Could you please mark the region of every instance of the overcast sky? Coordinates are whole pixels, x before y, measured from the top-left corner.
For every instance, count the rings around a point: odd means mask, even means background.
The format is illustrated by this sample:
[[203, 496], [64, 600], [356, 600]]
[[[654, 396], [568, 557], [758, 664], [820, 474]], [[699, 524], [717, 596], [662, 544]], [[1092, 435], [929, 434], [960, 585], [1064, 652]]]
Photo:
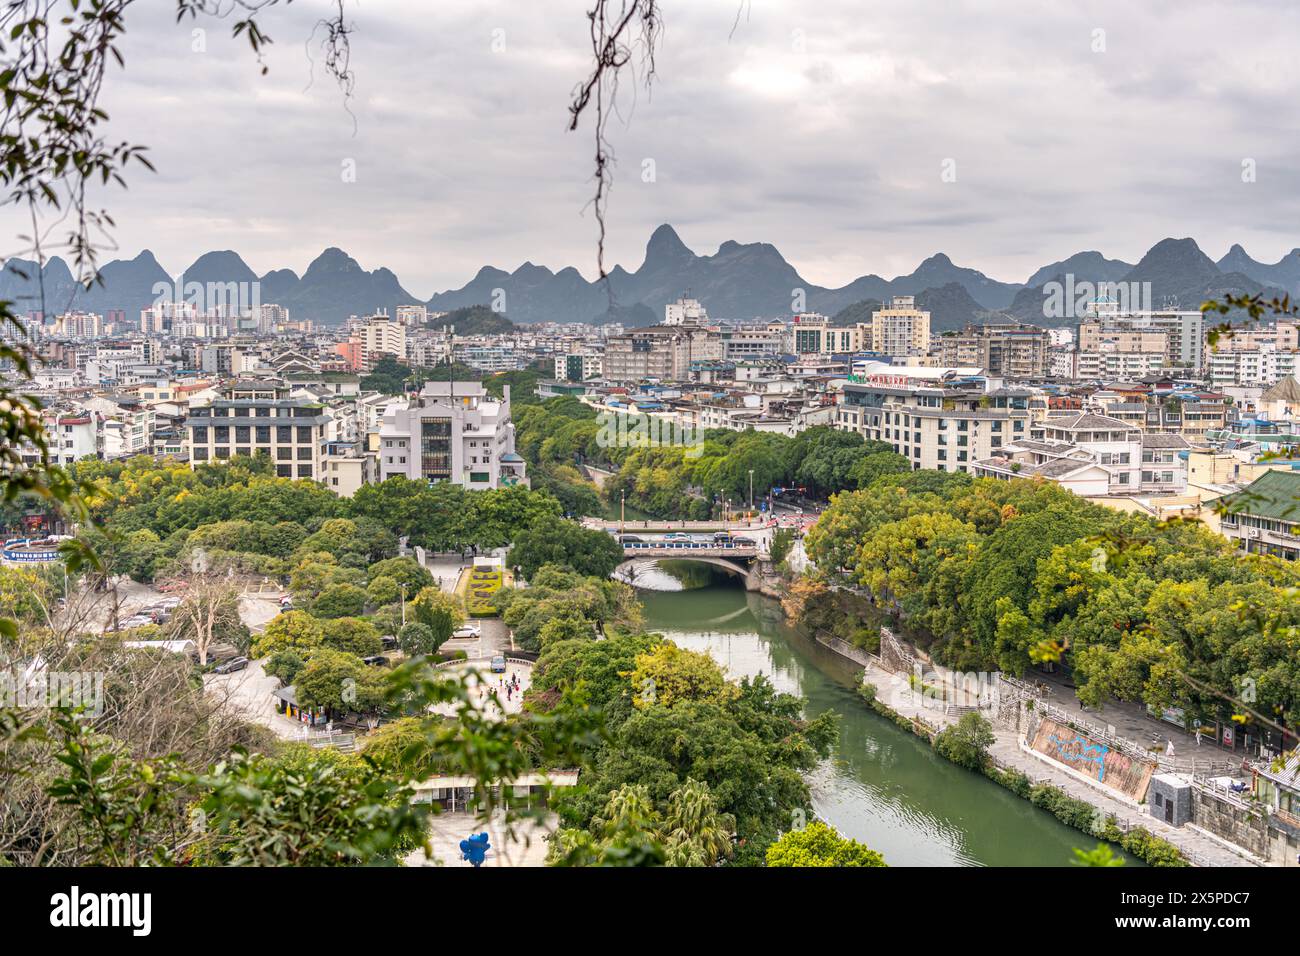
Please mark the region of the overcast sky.
[[[1191, 236], [1216, 260], [1237, 240], [1256, 258], [1272, 262], [1299, 244], [1300, 6], [1291, 0], [1003, 2], [995, 0], [751, 0], [731, 34], [740, 0], [661, 0], [665, 25], [653, 90], [623, 83], [623, 118], [609, 127], [618, 162], [610, 205], [610, 261], [637, 268], [652, 228], [667, 220], [697, 253], [711, 253], [726, 239], [773, 242], [810, 282], [837, 287], [864, 273], [901, 274], [935, 251], [1006, 281], [1024, 281], [1037, 266], [1087, 248], [1134, 261], [1159, 238]], [[318, 66], [313, 84], [304, 44], [325, 0], [302, 0], [265, 14], [264, 27], [275, 39], [262, 77], [245, 42], [229, 38], [229, 23], [207, 22], [206, 52], [194, 52], [193, 24], [175, 24], [171, 0], [143, 0], [128, 14], [127, 69], [108, 78], [112, 137], [150, 145], [159, 173], [133, 172], [130, 191], [103, 197], [118, 221], [116, 258], [150, 248], [173, 273], [207, 250], [233, 248], [259, 273], [283, 266], [301, 272], [325, 246], [341, 246], [367, 268], [389, 266], [418, 297], [463, 285], [483, 263], [513, 270], [526, 260], [595, 275], [595, 221], [583, 207], [590, 193], [591, 127], [566, 132], [568, 94], [587, 68], [585, 0], [352, 0], [356, 132], [338, 91]], [[643, 160], [655, 161], [655, 182], [641, 182]], [[1254, 160], [1257, 182], [1242, 182], [1245, 159]], [[355, 160], [356, 182], [342, 181], [346, 160]], [[942, 181], [948, 159], [955, 161], [956, 182]], [[28, 231], [6, 212], [9, 235]]]

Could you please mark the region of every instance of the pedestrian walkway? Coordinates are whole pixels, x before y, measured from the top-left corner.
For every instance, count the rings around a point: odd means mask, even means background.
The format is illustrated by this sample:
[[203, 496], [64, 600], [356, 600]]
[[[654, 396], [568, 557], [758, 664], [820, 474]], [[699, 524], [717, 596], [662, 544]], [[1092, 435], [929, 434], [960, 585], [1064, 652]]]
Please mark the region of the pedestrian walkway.
[[[1095, 787], [1022, 749], [1018, 732], [994, 722], [993, 729], [996, 739], [988, 751], [999, 766], [1016, 770], [1035, 783], [1046, 783], [1057, 787], [1073, 797], [1086, 801], [1107, 816], [1114, 816], [1122, 828], [1141, 826], [1175, 846], [1193, 863], [1200, 866], [1250, 866], [1259, 864], [1200, 831], [1183, 827], [1174, 827], [1143, 812], [1139, 807], [1111, 796], [1102, 787]], [[877, 699], [901, 715], [939, 729], [955, 724], [960, 716], [926, 704], [923, 695], [912, 693], [906, 677], [894, 674], [873, 663], [866, 667], [864, 680], [877, 688]], [[1089, 839], [1080, 833], [1081, 848]]]
[[[1154, 719], [1141, 704], [1113, 701], [1099, 708], [1085, 708], [1063, 675], [1035, 673], [1034, 678], [1046, 685], [1048, 703], [1087, 723], [1114, 728], [1110, 735], [1121, 737], [1150, 751], [1153, 757], [1159, 755], [1164, 763], [1172, 763], [1178, 771], [1202, 773], [1239, 769], [1246, 755], [1243, 751], [1221, 747], [1212, 733], [1202, 734], [1199, 744], [1195, 734], [1168, 722]], [[1171, 740], [1174, 748], [1171, 760], [1167, 749]]]

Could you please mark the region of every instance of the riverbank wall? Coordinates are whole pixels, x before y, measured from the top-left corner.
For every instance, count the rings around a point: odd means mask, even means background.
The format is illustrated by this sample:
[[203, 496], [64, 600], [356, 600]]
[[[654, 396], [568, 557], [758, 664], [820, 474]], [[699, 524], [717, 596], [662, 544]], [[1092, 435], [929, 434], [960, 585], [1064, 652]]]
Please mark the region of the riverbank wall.
[[1257, 856], [1197, 827], [1173, 826], [1150, 815], [1144, 803], [1134, 795], [1110, 788], [1067, 764], [1058, 761], [1032, 746], [1046, 718], [1046, 708], [1035, 701], [1031, 688], [1001, 676], [984, 688], [973, 687], [956, 696], [936, 693], [925, 682], [918, 659], [907, 646], [883, 630], [879, 656], [829, 634], [811, 634], [815, 642], [862, 669], [861, 684], [865, 706], [933, 744], [941, 732], [956, 725], [964, 714], [974, 712], [988, 717], [994, 735], [984, 775], [1096, 839], [1108, 840], [1157, 865], [1232, 866], [1267, 865]]

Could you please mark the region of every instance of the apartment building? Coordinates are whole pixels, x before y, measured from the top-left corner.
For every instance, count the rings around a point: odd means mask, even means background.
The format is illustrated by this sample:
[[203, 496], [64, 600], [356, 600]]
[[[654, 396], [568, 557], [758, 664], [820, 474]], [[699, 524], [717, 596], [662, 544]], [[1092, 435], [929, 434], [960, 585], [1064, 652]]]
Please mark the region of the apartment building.
[[978, 476], [1006, 479], [1035, 477], [1053, 481], [1084, 497], [1152, 495], [1163, 496], [1182, 494], [1186, 487], [1188, 442], [1179, 435], [1145, 433], [1114, 417], [1085, 412], [1048, 418], [1034, 424], [1028, 439], [1008, 443], [977, 463], [972, 471]]
[[[1151, 376], [1160, 372], [1166, 365], [1166, 353], [1164, 348], [1134, 351], [1124, 350], [1120, 343], [1104, 342], [1094, 349], [1074, 353], [1074, 366], [1071, 377], [1081, 381], [1133, 380]], [[1160, 333], [1162, 341], [1165, 337]]]
[[895, 357], [924, 356], [930, 349], [930, 313], [916, 308], [914, 296], [894, 296], [888, 306], [872, 314], [870, 350]]
[[751, 327], [724, 327], [721, 331], [724, 361], [739, 362], [768, 358], [775, 358], [792, 350], [793, 346], [793, 338], [788, 327], [782, 322], [773, 322], [765, 326]]
[[1000, 325], [970, 325], [958, 332], [945, 333], [939, 336], [931, 352], [942, 366], [974, 366], [983, 369], [986, 374], [1019, 380], [1040, 379], [1050, 374], [1049, 362], [1051, 338], [1047, 330], [1020, 324]]
[[[102, 423], [93, 412], [83, 410], [62, 412], [53, 410], [44, 415], [48, 454], [50, 463], [66, 466], [86, 458], [102, 458], [104, 451]], [[24, 461], [30, 464], [40, 460], [34, 449], [24, 449], [23, 454]]]
[[1274, 342], [1260, 342], [1251, 348], [1237, 347], [1217, 348], [1209, 355], [1209, 378], [1211, 385], [1218, 388], [1237, 387], [1267, 387], [1286, 377], [1295, 375], [1299, 351], [1279, 349]]
[[1198, 311], [1157, 310], [1145, 311], [1121, 311], [1114, 303], [1096, 302], [1089, 315], [1080, 322], [1078, 348], [1081, 352], [1097, 348], [1100, 343], [1110, 341], [1119, 345], [1119, 351], [1145, 351], [1156, 346], [1157, 341], [1165, 356], [1165, 364], [1199, 371], [1204, 365], [1204, 315]]
[[665, 316], [663, 324], [671, 326], [708, 326], [708, 314], [704, 306], [697, 300], [687, 297], [683, 297], [678, 300], [665, 306]]
[[807, 313], [794, 316], [793, 323], [793, 350], [797, 355], [842, 354], [871, 350], [872, 327], [866, 323], [859, 323], [851, 327], [833, 327], [826, 316], [816, 313]]
[[1192, 443], [1202, 443], [1208, 431], [1222, 429], [1227, 423], [1228, 405], [1223, 395], [1211, 392], [1176, 392], [1158, 396], [1149, 393], [1144, 395], [1144, 400], [1136, 401], [1111, 389], [1093, 394], [1090, 404], [1102, 413], [1149, 433], [1173, 434], [1182, 436]]
[[213, 461], [222, 461], [238, 455], [266, 455], [274, 460], [278, 477], [318, 479], [322, 476], [325, 443], [333, 438], [332, 413], [324, 404], [297, 399], [260, 397], [256, 398], [220, 398], [205, 406], [191, 408], [184, 424], [188, 440], [191, 466]]
[[406, 325], [388, 316], [386, 312], [380, 312], [366, 317], [359, 322], [353, 338], [361, 344], [361, 353], [363, 369], [367, 371], [371, 370], [382, 355], [391, 355], [401, 360], [405, 360], [407, 356], [407, 342]]
[[719, 361], [723, 358], [722, 336], [717, 330], [683, 325], [662, 325], [634, 330], [608, 338], [604, 358], [604, 375], [607, 380], [617, 382], [633, 382], [651, 379], [670, 381], [688, 381], [692, 362]]
[[911, 462], [913, 467], [949, 471], [970, 471], [973, 463], [989, 456], [1004, 443], [1028, 437], [1035, 414], [1046, 414], [1046, 398], [1035, 389], [1008, 387], [978, 375], [978, 370], [885, 366], [875, 363], [865, 375], [855, 376], [844, 385], [841, 404], [836, 411], [835, 427], [857, 432], [867, 439], [886, 442]]
[[604, 362], [603, 356], [598, 353], [569, 353], [554, 356], [554, 377], [556, 381], [567, 382], [582, 382], [603, 376]]
[[510, 415], [510, 398], [508, 386], [501, 401], [491, 398], [479, 382], [427, 382], [415, 399], [387, 405], [379, 432], [379, 480], [397, 476], [433, 482], [448, 481], [473, 489], [497, 488], [527, 483], [523, 459], [515, 451], [514, 427]]

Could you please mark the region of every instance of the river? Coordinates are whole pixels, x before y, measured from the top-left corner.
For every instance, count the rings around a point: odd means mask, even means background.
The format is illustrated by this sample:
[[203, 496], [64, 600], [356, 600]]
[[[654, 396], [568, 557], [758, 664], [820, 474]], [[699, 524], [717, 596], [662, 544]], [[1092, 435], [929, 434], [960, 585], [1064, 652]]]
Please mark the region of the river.
[[[840, 831], [882, 853], [891, 866], [1065, 866], [1073, 859], [1072, 848], [1095, 846], [1095, 841], [988, 780], [937, 757], [928, 744], [868, 709], [855, 692], [856, 668], [787, 625], [777, 602], [745, 591], [733, 577], [715, 575], [702, 566], [668, 562], [662, 566], [640, 567], [635, 580], [645, 609], [645, 630], [662, 633], [680, 646], [709, 653], [736, 679], [763, 673], [781, 690], [804, 697], [810, 717], [829, 710], [839, 715], [840, 739], [835, 751], [809, 777], [815, 813]], [[1142, 864], [1115, 848], [1132, 865]]]

